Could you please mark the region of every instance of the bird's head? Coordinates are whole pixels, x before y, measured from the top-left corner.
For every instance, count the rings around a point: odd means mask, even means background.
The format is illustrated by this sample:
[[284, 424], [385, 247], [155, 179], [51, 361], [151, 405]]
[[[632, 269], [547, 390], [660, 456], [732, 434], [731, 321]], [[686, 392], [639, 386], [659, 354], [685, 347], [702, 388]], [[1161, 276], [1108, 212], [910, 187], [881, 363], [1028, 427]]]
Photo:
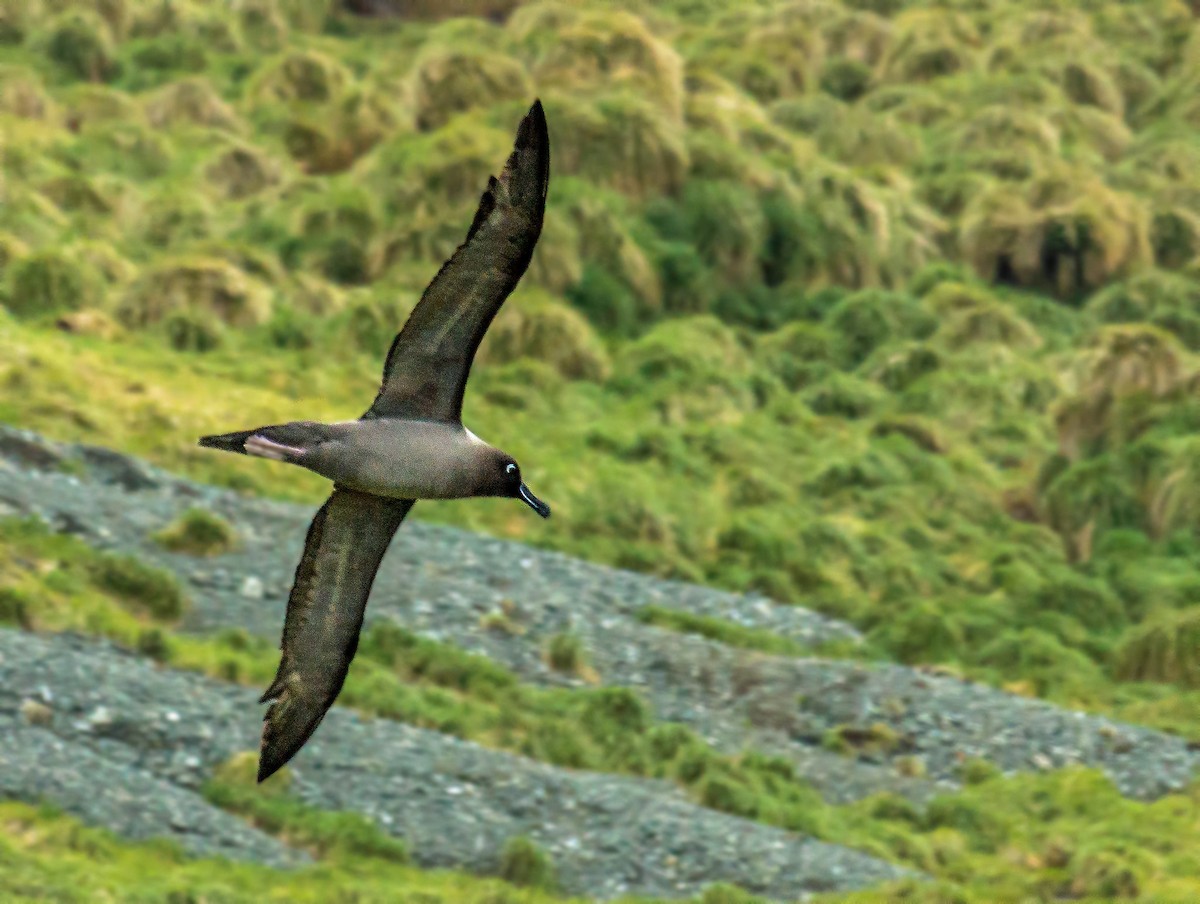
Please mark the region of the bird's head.
[[543, 518], [549, 518], [551, 513], [550, 507], [532, 493], [523, 481], [519, 465], [512, 457], [499, 452], [489, 463], [487, 472], [484, 477], [485, 483], [484, 491], [479, 495], [501, 496], [521, 499]]

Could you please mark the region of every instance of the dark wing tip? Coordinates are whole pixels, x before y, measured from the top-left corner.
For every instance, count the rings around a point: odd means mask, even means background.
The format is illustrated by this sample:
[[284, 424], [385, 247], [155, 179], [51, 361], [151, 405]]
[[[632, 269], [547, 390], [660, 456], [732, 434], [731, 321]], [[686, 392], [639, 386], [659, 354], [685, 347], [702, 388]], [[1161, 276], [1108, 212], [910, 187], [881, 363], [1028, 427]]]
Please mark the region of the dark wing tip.
[[261, 783], [283, 767], [304, 745], [322, 721], [332, 701], [326, 702], [296, 693], [294, 687], [289, 686], [276, 696], [264, 717], [257, 782]]
[[266, 750], [260, 756], [260, 761], [258, 769], [256, 782], [260, 784], [269, 778], [285, 764], [286, 760], [268, 760]]
[[[487, 187], [483, 193], [464, 242], [470, 242], [497, 207], [497, 191], [501, 192], [501, 204], [509, 205], [525, 203], [521, 206], [544, 206], [548, 190], [549, 170], [549, 140], [547, 124], [540, 100], [536, 100], [519, 125], [512, 152], [499, 179], [489, 175]], [[539, 225], [543, 214], [540, 210], [536, 215]]]
[[536, 99], [522, 123], [519, 131], [526, 134], [527, 145], [534, 148], [541, 163], [543, 196], [548, 185], [549, 169], [549, 138], [547, 121], [540, 99]]
[[540, 100], [536, 98], [525, 118], [523, 124], [528, 122], [529, 133], [533, 142], [548, 144], [548, 129], [544, 109]]

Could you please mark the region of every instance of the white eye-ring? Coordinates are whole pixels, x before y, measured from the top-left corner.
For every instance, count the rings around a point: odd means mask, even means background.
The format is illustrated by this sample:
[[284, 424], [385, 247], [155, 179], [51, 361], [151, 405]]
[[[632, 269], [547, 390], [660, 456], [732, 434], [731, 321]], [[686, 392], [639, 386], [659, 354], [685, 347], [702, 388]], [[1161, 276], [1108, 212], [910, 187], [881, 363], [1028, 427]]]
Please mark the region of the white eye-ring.
[[506, 473], [510, 475], [517, 473], [517, 467], [515, 463], [509, 463], [506, 467]]

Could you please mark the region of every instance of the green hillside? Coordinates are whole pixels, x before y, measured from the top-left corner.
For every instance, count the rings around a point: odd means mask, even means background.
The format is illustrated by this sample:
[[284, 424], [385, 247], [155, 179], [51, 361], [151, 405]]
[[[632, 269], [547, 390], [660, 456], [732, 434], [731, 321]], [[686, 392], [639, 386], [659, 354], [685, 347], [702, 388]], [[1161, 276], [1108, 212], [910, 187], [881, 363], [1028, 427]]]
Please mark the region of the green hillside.
[[[555, 508], [549, 523], [503, 501], [418, 505], [415, 514], [642, 571], [763, 594], [850, 620], [867, 634], [873, 656], [941, 667], [1000, 687], [1200, 738], [1200, 42], [1193, 5], [1177, 0], [1044, 3], [1009, 0], [786, 0], [553, 3], [520, 3], [503, 24], [471, 17], [438, 21], [356, 20], [317, 0], [248, 0], [234, 5], [154, 0], [0, 0], [0, 421], [135, 452], [199, 479], [316, 503], [326, 485], [312, 474], [195, 449], [198, 435], [287, 420], [354, 418], [370, 403], [388, 343], [437, 267], [462, 239], [487, 176], [503, 162], [519, 115], [540, 95], [549, 119], [553, 158], [547, 225], [529, 273], [487, 336], [465, 405], [468, 425], [518, 458], [531, 487]], [[1076, 896], [1130, 893], [1106, 881], [1126, 870], [1136, 892], [1186, 895], [1200, 875], [1105, 827], [1104, 880], [1076, 885]], [[921, 854], [920, 866], [957, 885], [929, 901], [962, 900], [976, 878], [1027, 869], [1004, 858], [1017, 830], [999, 827], [989, 849]], [[1057, 779], [1025, 795], [1080, 793]], [[1132, 818], [1118, 798], [1112, 820]]]

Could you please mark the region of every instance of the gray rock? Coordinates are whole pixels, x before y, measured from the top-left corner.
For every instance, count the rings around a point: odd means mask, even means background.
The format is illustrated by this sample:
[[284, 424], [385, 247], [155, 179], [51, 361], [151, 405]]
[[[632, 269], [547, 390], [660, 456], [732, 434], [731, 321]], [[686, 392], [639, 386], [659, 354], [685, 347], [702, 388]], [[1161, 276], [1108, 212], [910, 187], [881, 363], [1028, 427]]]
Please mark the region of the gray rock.
[[[416, 633], [489, 657], [536, 684], [583, 687], [579, 677], [550, 670], [542, 656], [547, 639], [564, 630], [579, 636], [602, 683], [635, 687], [662, 718], [686, 724], [720, 749], [733, 753], [751, 747], [784, 756], [830, 801], [848, 801], [885, 789], [919, 800], [956, 785], [963, 757], [982, 757], [1008, 772], [1053, 769], [1076, 763], [1102, 768], [1126, 795], [1148, 800], [1187, 786], [1200, 764], [1200, 755], [1180, 738], [898, 665], [768, 656], [644, 625], [635, 615], [648, 604], [731, 620], [789, 637], [804, 645], [860, 638], [853, 627], [795, 606], [640, 575], [453, 529], [408, 521], [384, 560], [367, 613], [368, 623], [391, 620]], [[320, 806], [352, 806], [416, 842], [419, 862], [486, 868], [506, 832], [530, 833], [564, 859], [566, 875], [590, 882], [592, 861], [616, 870], [605, 890], [695, 888], [701, 880], [751, 881], [751, 887], [812, 889], [836, 872], [844, 888], [876, 880], [878, 864], [831, 855], [827, 873], [810, 874], [795, 835], [754, 835], [764, 844], [782, 844], [789, 853], [764, 887], [730, 865], [746, 853], [727, 839], [754, 827], [696, 808], [684, 810], [676, 792], [623, 779], [584, 775], [569, 784], [557, 770], [472, 747], [470, 757], [454, 741], [381, 720], [365, 724], [337, 710], [297, 758], [297, 793]], [[133, 491], [86, 466], [82, 476], [31, 464], [32, 460], [83, 462], [78, 450], [0, 427], [0, 501], [65, 528], [68, 514], [87, 542], [131, 552], [176, 572], [189, 583], [193, 604], [184, 627], [199, 634], [236, 626], [277, 641], [287, 593], [314, 507], [248, 498], [153, 471], [155, 483]], [[205, 683], [200, 702], [191, 683], [164, 697], [155, 715], [139, 715], [147, 699], [161, 699], [148, 680], [122, 702], [92, 673], [51, 681], [26, 668], [20, 685], [7, 682], [0, 662], [0, 713], [16, 713], [22, 699], [38, 699], [51, 709], [55, 732], [185, 789], [198, 787], [209, 768], [233, 750], [255, 748], [258, 724], [252, 693]], [[243, 545], [211, 562], [163, 550], [147, 539], [150, 532], [199, 504], [237, 525]], [[893, 749], [846, 757], [822, 749], [821, 739], [832, 727], [865, 734], [879, 722], [899, 739]], [[114, 719], [100, 728], [85, 718], [97, 706], [107, 706]], [[486, 630], [488, 612], [503, 612], [513, 630]], [[213, 709], [226, 693], [239, 695], [220, 718]], [[425, 836], [438, 830], [455, 840], [444, 848]], [[684, 815], [701, 827], [695, 837], [681, 823]], [[242, 590], [258, 579], [262, 598]], [[659, 827], [647, 809], [667, 814]], [[122, 470], [111, 456], [101, 468]], [[153, 672], [168, 688], [170, 672]]]
[[307, 856], [250, 827], [244, 821], [209, 805], [203, 798], [143, 770], [111, 760], [92, 747], [0, 715], [0, 796], [34, 803], [48, 801], [91, 824], [102, 826], [131, 839], [171, 838], [192, 854], [258, 862], [278, 867], [287, 867], [309, 861]]
[[[408, 840], [417, 864], [495, 873], [505, 841], [526, 834], [550, 852], [567, 891], [605, 899], [629, 892], [673, 897], [694, 894], [716, 880], [732, 882], [769, 897], [791, 900], [813, 891], [854, 888], [911, 874], [865, 854], [698, 807], [668, 783], [559, 769], [432, 732], [383, 719], [366, 720], [335, 706], [320, 731], [293, 761], [291, 793], [313, 806], [366, 813], [385, 830]], [[258, 726], [256, 692], [187, 673], [164, 669], [106, 643], [68, 634], [45, 636], [0, 629], [0, 794], [27, 800], [48, 799], [77, 816], [134, 838], [167, 836], [193, 851], [285, 865], [304, 859], [207, 803], [194, 792], [213, 768], [238, 752], [256, 748]], [[41, 682], [56, 702], [46, 728], [31, 728], [4, 714], [20, 706], [15, 689], [32, 686]]]

